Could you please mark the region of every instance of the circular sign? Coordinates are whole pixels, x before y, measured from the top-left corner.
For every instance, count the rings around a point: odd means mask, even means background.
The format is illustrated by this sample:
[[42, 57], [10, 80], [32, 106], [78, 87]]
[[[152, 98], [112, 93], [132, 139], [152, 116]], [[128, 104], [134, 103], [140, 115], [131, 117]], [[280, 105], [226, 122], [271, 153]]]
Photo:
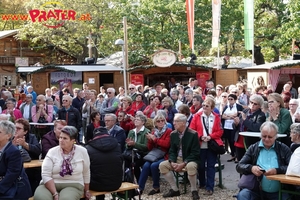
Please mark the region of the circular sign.
[[153, 55], [153, 62], [156, 66], [161, 67], [168, 67], [172, 65], [176, 62], [176, 57], [175, 53], [172, 52], [168, 50], [162, 50], [158, 52]]

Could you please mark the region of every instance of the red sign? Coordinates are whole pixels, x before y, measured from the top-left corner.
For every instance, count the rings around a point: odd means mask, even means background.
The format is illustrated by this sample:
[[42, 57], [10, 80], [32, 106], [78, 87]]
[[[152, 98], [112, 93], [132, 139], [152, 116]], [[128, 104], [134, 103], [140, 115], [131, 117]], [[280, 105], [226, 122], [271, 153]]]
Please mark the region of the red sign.
[[131, 74], [131, 83], [135, 85], [144, 85], [144, 78], [143, 74]]
[[198, 82], [198, 86], [200, 86], [203, 90], [203, 92], [206, 87], [205, 84], [207, 79], [208, 80], [210, 79], [210, 75], [209, 72], [199, 72], [197, 73], [196, 74], [196, 78]]

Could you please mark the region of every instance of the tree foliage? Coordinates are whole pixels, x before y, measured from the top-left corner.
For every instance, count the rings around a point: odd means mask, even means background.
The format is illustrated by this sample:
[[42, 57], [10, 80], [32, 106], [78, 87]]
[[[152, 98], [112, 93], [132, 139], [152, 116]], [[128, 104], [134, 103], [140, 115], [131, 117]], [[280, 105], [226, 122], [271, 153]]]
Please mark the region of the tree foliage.
[[[20, 33], [19, 37], [23, 39], [29, 39], [35, 46], [45, 46], [48, 44], [52, 44], [71, 53], [73, 55], [77, 57], [79, 61], [88, 56], [87, 37], [92, 32], [95, 47], [92, 55], [99, 58], [120, 50], [120, 47], [114, 45], [115, 40], [123, 37], [123, 25], [122, 20], [125, 15], [128, 21], [128, 49], [130, 53], [129, 60], [130, 64], [145, 62], [149, 62], [152, 54], [159, 49], [165, 48], [178, 52], [179, 45], [179, 41], [181, 41], [182, 52], [185, 57], [189, 56], [191, 52], [189, 48], [186, 19], [185, 0], [77, 0], [66, 0], [62, 1], [66, 9], [72, 9], [76, 11], [78, 16], [89, 13], [93, 19], [86, 21], [66, 21], [62, 27], [54, 29], [48, 28], [39, 23], [35, 23], [28, 21], [24, 24]], [[286, 57], [290, 55], [292, 38], [298, 38], [299, 28], [299, 16], [300, 0], [289, 1], [289, 3], [283, 3], [283, 0], [255, 0], [255, 45], [261, 46], [266, 61], [276, 61], [281, 57]], [[250, 53], [244, 49], [244, 29], [243, 31], [244, 18], [243, 14], [244, 6], [243, 1], [237, 0], [223, 0], [222, 5], [221, 27], [220, 44], [220, 55], [241, 56], [246, 56], [251, 57]], [[212, 15], [211, 0], [195, 0], [195, 48], [197, 55], [203, 56], [216, 55], [216, 49], [211, 49], [212, 27]], [[26, 4], [26, 9], [40, 8], [43, 3], [48, 2], [48, 0], [44, 0], [36, 1], [32, 0]]]

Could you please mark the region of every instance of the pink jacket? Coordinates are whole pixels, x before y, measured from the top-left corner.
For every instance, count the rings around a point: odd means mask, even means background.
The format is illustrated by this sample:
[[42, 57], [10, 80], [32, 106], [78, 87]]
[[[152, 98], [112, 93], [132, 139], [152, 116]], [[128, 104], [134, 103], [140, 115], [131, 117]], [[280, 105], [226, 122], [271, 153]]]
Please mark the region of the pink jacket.
[[[52, 122], [53, 118], [53, 106], [51, 105], [47, 105], [48, 107], [48, 112], [47, 110], [48, 118], [46, 119], [49, 123]], [[36, 123], [38, 120], [36, 117], [36, 110], [37, 112], [36, 104], [34, 107], [33, 105], [31, 111], [32, 117], [32, 121]], [[44, 109], [46, 112], [45, 106]]]
[[[223, 145], [223, 142], [221, 138], [223, 134], [223, 131], [221, 123], [221, 119], [219, 115], [213, 112], [213, 114], [215, 117], [214, 123], [213, 125], [212, 132], [210, 135], [210, 137], [216, 141], [219, 145]], [[201, 117], [203, 112], [199, 112], [194, 115], [190, 125], [190, 128], [194, 130], [198, 133], [198, 137], [201, 144], [201, 140], [200, 139], [203, 135], [203, 126]]]

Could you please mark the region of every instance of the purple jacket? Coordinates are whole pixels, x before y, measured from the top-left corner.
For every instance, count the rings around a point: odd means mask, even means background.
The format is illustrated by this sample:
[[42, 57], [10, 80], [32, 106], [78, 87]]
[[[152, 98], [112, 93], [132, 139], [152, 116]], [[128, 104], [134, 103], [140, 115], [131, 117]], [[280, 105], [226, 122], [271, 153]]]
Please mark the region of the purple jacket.
[[54, 132], [55, 131], [51, 131], [49, 132], [43, 136], [42, 141], [41, 139], [42, 147], [42, 158], [44, 158], [49, 150], [50, 149], [53, 147], [58, 146], [59, 144], [59, 142]]

